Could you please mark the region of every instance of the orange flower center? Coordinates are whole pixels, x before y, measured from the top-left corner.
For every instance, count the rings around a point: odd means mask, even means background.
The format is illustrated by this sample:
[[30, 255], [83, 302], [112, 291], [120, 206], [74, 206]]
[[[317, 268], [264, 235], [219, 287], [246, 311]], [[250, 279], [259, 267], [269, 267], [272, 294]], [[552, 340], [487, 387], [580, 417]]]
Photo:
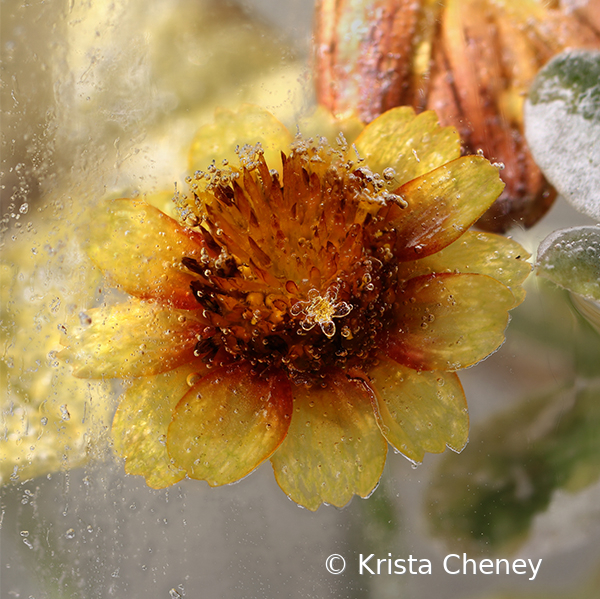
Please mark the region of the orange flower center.
[[328, 368], [351, 368], [363, 365], [385, 325], [389, 323], [396, 287], [396, 269], [393, 257], [393, 231], [385, 229], [385, 209], [392, 204], [403, 206], [403, 200], [389, 190], [394, 173], [374, 174], [369, 169], [347, 159], [343, 139], [335, 149], [322, 140], [318, 143], [297, 139], [288, 157], [282, 153], [283, 171], [269, 170], [259, 146], [239, 149], [240, 168], [211, 166], [206, 173], [198, 172], [189, 181], [193, 193], [179, 201], [182, 218], [205, 238], [201, 261], [185, 257], [182, 264], [197, 276], [191, 287], [210, 325], [201, 335], [195, 352], [208, 362], [219, 364], [243, 358], [254, 365], [283, 367], [291, 376], [310, 380], [326, 375]]

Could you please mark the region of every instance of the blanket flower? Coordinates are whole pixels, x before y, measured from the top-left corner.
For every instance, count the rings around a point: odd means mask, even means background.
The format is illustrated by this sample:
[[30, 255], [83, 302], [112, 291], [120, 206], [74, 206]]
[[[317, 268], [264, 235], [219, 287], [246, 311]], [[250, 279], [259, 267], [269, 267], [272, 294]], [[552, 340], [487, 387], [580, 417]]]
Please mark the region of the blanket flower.
[[499, 235], [468, 230], [503, 191], [497, 168], [480, 156], [461, 156], [460, 140], [454, 128], [438, 126], [434, 112], [415, 115], [411, 108], [392, 108], [365, 127], [351, 145], [342, 134], [325, 137], [292, 136], [272, 115], [254, 106], [244, 106], [238, 112], [219, 111], [215, 123], [200, 130], [192, 148], [188, 193], [176, 196], [176, 219], [142, 199], [111, 200], [94, 215], [88, 231], [88, 254], [112, 284], [129, 295], [124, 302], [88, 310], [81, 330], [69, 332], [62, 358], [73, 365], [76, 377], [122, 378], [128, 381], [113, 422], [114, 447], [126, 458], [126, 472], [143, 475], [151, 487], [162, 488], [189, 476], [216, 486], [236, 482], [269, 458], [279, 485], [292, 500], [314, 511], [323, 503], [344, 506], [354, 494], [366, 497], [374, 490], [383, 471], [388, 443], [417, 464], [426, 452], [461, 451], [468, 438], [468, 409], [456, 371], [484, 359], [502, 344], [509, 313], [525, 297], [521, 285], [530, 270], [526, 252], [516, 243]]

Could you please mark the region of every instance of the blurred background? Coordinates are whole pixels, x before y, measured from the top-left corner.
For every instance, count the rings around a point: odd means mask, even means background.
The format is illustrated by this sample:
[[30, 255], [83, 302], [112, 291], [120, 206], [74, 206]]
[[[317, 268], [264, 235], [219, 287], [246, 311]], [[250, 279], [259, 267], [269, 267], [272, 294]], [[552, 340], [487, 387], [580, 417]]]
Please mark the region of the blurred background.
[[[112, 456], [108, 432], [118, 390], [109, 384], [73, 380], [54, 358], [60, 328], [101, 295], [101, 283], [87, 267], [74, 239], [82, 214], [88, 214], [107, 195], [171, 192], [185, 177], [188, 147], [198, 126], [210, 120], [216, 107], [251, 102], [265, 106], [290, 127], [313, 106], [310, 57], [313, 4], [307, 0], [173, 0], [85, 2], [3, 0], [1, 6], [1, 103], [2, 325], [0, 468], [0, 596], [4, 598], [56, 599], [122, 597], [321, 598], [483, 598], [596, 598], [600, 567], [600, 334], [579, 313], [568, 293], [532, 275], [527, 282], [528, 299], [513, 314], [504, 346], [484, 362], [461, 373], [471, 413], [471, 440], [462, 454], [428, 455], [417, 469], [400, 455], [390, 454], [379, 487], [367, 501], [356, 498], [346, 508], [321, 507], [315, 514], [294, 505], [277, 487], [269, 463], [236, 485], [211, 490], [204, 482], [186, 481], [162, 491], [150, 490], [140, 478], [124, 475], [123, 464]], [[471, 558], [544, 559], [535, 579], [517, 575], [448, 575], [442, 567], [444, 555], [465, 552]], [[532, 253], [549, 232], [567, 226], [595, 224], [560, 200], [534, 228], [509, 232]], [[358, 575], [358, 555], [430, 560], [431, 575]], [[327, 572], [324, 561], [333, 552], [344, 556], [349, 567], [337, 577]]]

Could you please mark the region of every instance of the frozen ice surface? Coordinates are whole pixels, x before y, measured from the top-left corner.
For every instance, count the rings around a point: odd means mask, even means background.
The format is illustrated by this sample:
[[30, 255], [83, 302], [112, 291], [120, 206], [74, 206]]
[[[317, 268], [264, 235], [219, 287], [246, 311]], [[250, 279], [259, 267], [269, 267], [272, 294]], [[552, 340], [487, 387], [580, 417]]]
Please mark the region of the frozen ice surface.
[[542, 69], [535, 80], [525, 105], [525, 126], [526, 136], [534, 158], [548, 179], [567, 200], [579, 211], [600, 221], [600, 52], [586, 51], [567, 51], [557, 56]]

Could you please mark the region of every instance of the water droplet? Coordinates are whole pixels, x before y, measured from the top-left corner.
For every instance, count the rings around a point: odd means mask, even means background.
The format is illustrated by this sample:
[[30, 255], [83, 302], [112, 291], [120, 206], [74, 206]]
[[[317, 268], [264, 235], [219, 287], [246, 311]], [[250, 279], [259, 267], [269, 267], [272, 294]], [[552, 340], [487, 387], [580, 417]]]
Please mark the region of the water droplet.
[[298, 302], [293, 305], [290, 310], [291, 315], [293, 316], [297, 316], [304, 311], [304, 307], [303, 302], [298, 301]]
[[396, 175], [396, 173], [395, 169], [391, 167], [388, 167], [383, 170], [382, 175], [383, 173], [383, 177], [386, 181], [390, 181], [393, 180]]
[[67, 408], [67, 404], [64, 404], [60, 406], [60, 408], [61, 416], [63, 421], [67, 421], [70, 420], [70, 414]]
[[73, 539], [75, 536], [75, 530], [72, 528], [71, 528], [66, 531], [65, 536], [68, 539]]
[[79, 314], [80, 325], [84, 326], [88, 326], [92, 324], [92, 319], [86, 312], [82, 311]]
[[190, 373], [187, 377], [186, 381], [189, 387], [190, 386], [191, 387], [198, 383], [202, 377], [199, 373]]

